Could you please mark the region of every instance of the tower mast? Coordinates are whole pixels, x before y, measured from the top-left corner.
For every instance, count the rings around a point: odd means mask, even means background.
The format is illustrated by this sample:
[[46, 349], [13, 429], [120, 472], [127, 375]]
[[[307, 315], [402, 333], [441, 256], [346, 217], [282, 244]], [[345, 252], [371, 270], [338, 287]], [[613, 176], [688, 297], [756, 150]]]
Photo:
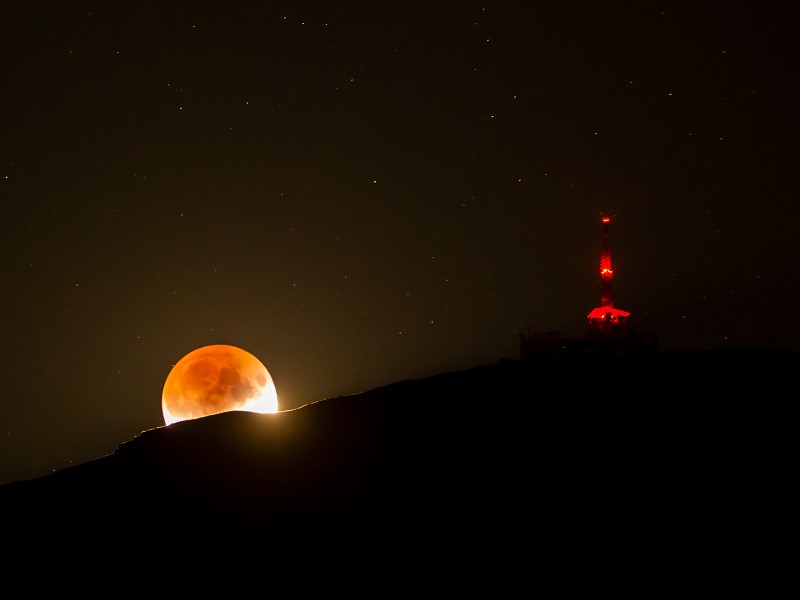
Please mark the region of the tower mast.
[[601, 307], [613, 307], [613, 291], [612, 287], [613, 281], [613, 273], [611, 261], [611, 253], [608, 240], [610, 217], [602, 217], [603, 231], [603, 241], [600, 258], [601, 297]]
[[601, 216], [602, 242], [599, 264], [600, 286], [600, 305], [590, 311], [587, 316], [588, 325], [584, 338], [580, 340], [563, 339], [560, 331], [554, 330], [535, 331], [530, 328], [519, 333], [520, 349], [520, 358], [526, 358], [536, 356], [543, 353], [556, 354], [593, 352], [606, 354], [625, 355], [633, 352], [657, 350], [659, 344], [654, 335], [638, 333], [629, 321], [630, 312], [614, 307], [613, 280], [614, 276], [609, 240], [610, 216]]
[[610, 217], [604, 215], [601, 219], [603, 236], [599, 267], [601, 288], [600, 293], [600, 306], [593, 309], [587, 316], [591, 333], [615, 333], [618, 328], [626, 322], [631, 313], [614, 307], [613, 288], [613, 272], [609, 242], [609, 235]]

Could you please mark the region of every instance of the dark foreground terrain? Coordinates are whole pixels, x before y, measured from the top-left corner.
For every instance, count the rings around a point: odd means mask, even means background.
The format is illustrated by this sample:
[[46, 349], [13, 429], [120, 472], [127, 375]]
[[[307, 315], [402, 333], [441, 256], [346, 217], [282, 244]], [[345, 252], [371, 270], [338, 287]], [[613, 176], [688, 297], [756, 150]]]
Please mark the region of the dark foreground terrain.
[[462, 585], [478, 574], [529, 582], [561, 580], [565, 592], [577, 585], [610, 591], [649, 581], [648, 593], [658, 589], [686, 592], [714, 591], [723, 583], [764, 591], [784, 560], [776, 545], [789, 529], [788, 497], [796, 472], [789, 454], [797, 354], [770, 350], [719, 351], [691, 353], [650, 353], [640, 356], [537, 356], [392, 385], [351, 396], [328, 398], [298, 409], [270, 415], [231, 412], [146, 431], [122, 445], [111, 455], [34, 480], [0, 486], [3, 547], [17, 557], [26, 556], [41, 561], [109, 558], [171, 556], [174, 562], [156, 569], [190, 568], [201, 573], [224, 560], [275, 565], [277, 561], [358, 567], [373, 563], [402, 574], [446, 565]]

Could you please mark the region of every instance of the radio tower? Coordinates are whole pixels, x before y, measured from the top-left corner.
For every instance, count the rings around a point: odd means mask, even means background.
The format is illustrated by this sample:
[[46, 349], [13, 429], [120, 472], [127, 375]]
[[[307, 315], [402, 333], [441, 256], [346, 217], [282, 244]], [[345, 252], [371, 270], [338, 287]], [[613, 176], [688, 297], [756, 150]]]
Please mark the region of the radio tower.
[[614, 307], [613, 282], [613, 272], [610, 249], [608, 240], [609, 234], [610, 216], [601, 216], [603, 242], [600, 257], [600, 306], [591, 310], [587, 315], [588, 327], [583, 339], [563, 339], [559, 330], [536, 331], [529, 326], [526, 330], [519, 333], [520, 349], [520, 357], [524, 359], [547, 354], [578, 354], [588, 353], [601, 354], [628, 355], [635, 352], [658, 350], [658, 341], [654, 335], [637, 332], [629, 321], [630, 313]]
[[611, 253], [608, 241], [610, 218], [604, 215], [601, 219], [603, 230], [603, 243], [600, 256], [600, 279], [601, 283], [600, 298], [600, 306], [595, 308], [587, 315], [589, 326], [587, 336], [605, 338], [618, 336], [627, 331], [627, 320], [631, 313], [614, 307], [613, 288], [613, 271], [611, 259]]

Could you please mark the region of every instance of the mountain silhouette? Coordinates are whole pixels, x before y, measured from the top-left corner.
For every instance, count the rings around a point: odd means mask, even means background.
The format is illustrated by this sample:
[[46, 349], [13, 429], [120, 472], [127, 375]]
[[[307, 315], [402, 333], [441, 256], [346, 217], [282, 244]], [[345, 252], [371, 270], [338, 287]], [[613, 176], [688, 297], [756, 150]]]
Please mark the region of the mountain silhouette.
[[121, 444], [113, 454], [42, 477], [0, 486], [5, 547], [65, 554], [76, 542], [96, 553], [119, 552], [134, 540], [162, 540], [175, 555], [202, 554], [199, 549], [258, 546], [261, 559], [310, 556], [354, 560], [386, 560], [400, 553], [418, 563], [453, 559], [466, 568], [502, 564], [574, 576], [576, 568], [587, 576], [632, 571], [637, 577], [724, 570], [768, 542], [767, 532], [780, 525], [782, 496], [788, 461], [782, 449], [787, 424], [785, 386], [798, 364], [795, 352], [750, 350], [670, 353], [658, 352], [640, 356], [558, 356], [547, 354], [397, 383], [354, 395], [327, 398], [296, 409], [270, 414], [229, 412], [148, 430]]

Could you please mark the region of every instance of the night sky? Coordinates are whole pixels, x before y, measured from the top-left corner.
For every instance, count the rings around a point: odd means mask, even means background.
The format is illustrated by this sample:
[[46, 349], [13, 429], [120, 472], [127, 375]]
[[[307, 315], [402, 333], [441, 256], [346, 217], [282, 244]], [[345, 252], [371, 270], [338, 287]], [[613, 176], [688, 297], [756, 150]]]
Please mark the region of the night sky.
[[599, 304], [600, 216], [609, 214], [616, 304], [665, 351], [768, 345], [798, 350], [799, 207], [796, 37], [789, 2], [442, 2], [6, 2], [0, 8], [0, 174], [3, 343], [0, 379], [0, 483], [33, 477], [109, 454], [142, 431], [163, 425], [161, 391], [170, 369], [183, 355], [205, 344], [234, 344], [261, 358], [275, 381], [281, 410], [390, 383], [519, 357], [519, 333], [529, 327], [582, 338], [588, 312]]

